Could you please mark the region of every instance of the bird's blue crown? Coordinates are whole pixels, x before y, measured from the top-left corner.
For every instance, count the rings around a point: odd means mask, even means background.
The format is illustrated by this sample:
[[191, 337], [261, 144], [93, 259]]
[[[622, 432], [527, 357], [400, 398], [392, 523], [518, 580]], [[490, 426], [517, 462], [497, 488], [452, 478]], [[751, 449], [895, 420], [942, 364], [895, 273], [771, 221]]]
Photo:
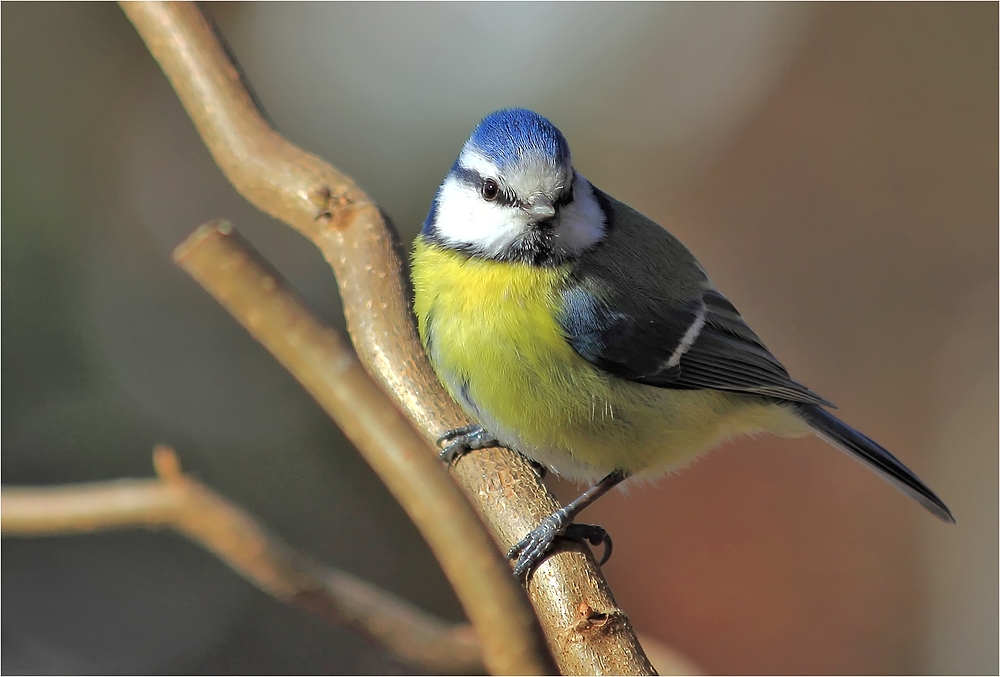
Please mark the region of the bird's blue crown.
[[493, 162], [501, 169], [530, 154], [539, 153], [555, 164], [561, 165], [570, 162], [570, 152], [568, 144], [560, 131], [547, 119], [529, 110], [513, 108], [494, 112], [485, 117], [473, 131], [466, 146], [480, 153]]

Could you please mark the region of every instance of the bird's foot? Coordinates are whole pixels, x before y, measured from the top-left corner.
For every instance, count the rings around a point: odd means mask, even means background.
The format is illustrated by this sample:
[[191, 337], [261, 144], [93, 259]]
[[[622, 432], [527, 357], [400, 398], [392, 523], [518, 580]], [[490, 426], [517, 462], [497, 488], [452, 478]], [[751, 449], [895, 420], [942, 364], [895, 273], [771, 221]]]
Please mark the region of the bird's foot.
[[589, 543], [593, 546], [604, 545], [604, 554], [599, 564], [603, 565], [611, 556], [613, 544], [609, 535], [605, 529], [596, 525], [571, 523], [571, 518], [565, 510], [560, 510], [542, 520], [541, 524], [510, 549], [507, 553], [507, 559], [516, 559], [516, 564], [513, 571], [515, 578], [523, 578], [540, 562], [551, 548], [556, 538], [562, 538]]
[[446, 431], [437, 441], [438, 446], [444, 446], [438, 457], [449, 465], [470, 451], [499, 445], [495, 437], [477, 423]]

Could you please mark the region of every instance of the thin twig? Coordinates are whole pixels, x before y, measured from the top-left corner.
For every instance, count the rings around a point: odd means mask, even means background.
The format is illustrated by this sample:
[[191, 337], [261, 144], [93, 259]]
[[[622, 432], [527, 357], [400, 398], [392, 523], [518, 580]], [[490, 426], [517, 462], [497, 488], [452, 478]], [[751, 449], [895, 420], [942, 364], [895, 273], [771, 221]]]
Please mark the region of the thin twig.
[[[121, 5], [168, 78], [214, 158], [234, 187], [251, 203], [299, 231], [317, 245], [336, 273], [352, 340], [364, 365], [430, 440], [450, 428], [469, 422], [437, 381], [419, 344], [410, 310], [410, 294], [398, 238], [376, 205], [347, 175], [282, 139], [262, 118], [206, 20], [194, 4], [145, 2]], [[618, 607], [589, 550], [580, 544], [563, 544], [534, 571], [527, 590], [560, 671], [566, 674], [649, 674], [653, 671], [624, 613]], [[560, 506], [519, 454], [503, 449], [489, 449], [470, 454], [456, 465], [454, 473], [504, 551]]]
[[162, 445], [153, 450], [157, 479], [132, 479], [38, 488], [5, 487], [0, 498], [0, 529], [4, 537], [51, 536], [129, 528], [171, 529], [208, 549], [254, 585], [283, 602], [296, 605], [329, 622], [350, 627], [369, 636], [400, 660], [434, 674], [476, 674], [483, 670], [481, 647], [469, 625], [448, 623], [348, 573], [328, 568], [294, 551], [245, 512], [190, 476], [183, 474], [173, 449]]
[[501, 674], [542, 672], [553, 668], [523, 593], [511, 584], [510, 569], [495, 548], [479, 519], [419, 433], [364, 370], [353, 353], [336, 332], [317, 318], [231, 225], [223, 222], [203, 225], [175, 249], [174, 260], [229, 311], [299, 381], [344, 432], [384, 482], [428, 542], [483, 642], [485, 661], [490, 670]]

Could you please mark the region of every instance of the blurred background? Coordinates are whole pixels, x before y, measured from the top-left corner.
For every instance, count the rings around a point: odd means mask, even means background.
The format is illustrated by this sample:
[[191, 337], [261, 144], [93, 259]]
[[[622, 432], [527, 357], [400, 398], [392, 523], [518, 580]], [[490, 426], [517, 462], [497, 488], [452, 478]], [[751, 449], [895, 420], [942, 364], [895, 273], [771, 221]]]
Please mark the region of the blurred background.
[[[998, 671], [998, 36], [996, 4], [252, 4], [207, 5], [281, 133], [349, 173], [386, 208], [407, 240], [417, 233], [435, 190], [477, 119], [495, 108], [525, 105], [549, 117], [568, 137], [577, 167], [598, 186], [659, 221], [686, 242], [793, 375], [839, 405], [844, 418], [888, 446], [949, 503], [959, 525], [945, 526], [856, 463], [817, 440], [754, 439], [727, 444], [680, 474], [604, 499], [585, 514], [615, 536], [615, 558], [604, 568], [620, 603], [637, 627], [714, 673], [994, 673]], [[425, 544], [371, 471], [302, 390], [208, 295], [170, 263], [170, 250], [200, 223], [219, 216], [233, 221], [328, 321], [344, 328], [331, 270], [304, 239], [245, 204], [214, 166], [160, 71], [119, 9], [112, 4], [2, 3], [2, 478], [5, 485], [62, 483], [149, 475], [152, 444], [174, 444], [187, 468], [305, 552], [374, 582], [437, 614], [458, 621], [462, 613]], [[203, 551], [170, 533], [128, 533], [2, 542], [3, 673], [406, 673], [377, 648], [267, 598]], [[577, 488], [549, 480], [565, 501]]]

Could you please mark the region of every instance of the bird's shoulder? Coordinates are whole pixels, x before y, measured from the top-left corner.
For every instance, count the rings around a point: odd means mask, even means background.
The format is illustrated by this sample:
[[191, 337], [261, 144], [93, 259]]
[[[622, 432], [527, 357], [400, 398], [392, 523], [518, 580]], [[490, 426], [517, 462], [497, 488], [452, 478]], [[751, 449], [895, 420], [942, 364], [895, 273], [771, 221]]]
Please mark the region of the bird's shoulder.
[[639, 212], [595, 189], [609, 225], [606, 239], [578, 259], [561, 293], [560, 324], [574, 350], [588, 362], [616, 376], [652, 386], [683, 389], [718, 389], [767, 396], [798, 402], [827, 403], [793, 379], [725, 296], [714, 287], [704, 269], [687, 247], [663, 228]]
[[711, 285], [707, 274], [692, 252], [678, 239], [657, 223], [629, 206], [594, 187], [594, 194], [606, 218], [607, 235], [600, 245], [580, 257], [575, 268], [581, 277], [616, 279], [625, 277], [632, 286], [638, 285], [644, 292], [657, 298], [674, 299], [692, 295]]

